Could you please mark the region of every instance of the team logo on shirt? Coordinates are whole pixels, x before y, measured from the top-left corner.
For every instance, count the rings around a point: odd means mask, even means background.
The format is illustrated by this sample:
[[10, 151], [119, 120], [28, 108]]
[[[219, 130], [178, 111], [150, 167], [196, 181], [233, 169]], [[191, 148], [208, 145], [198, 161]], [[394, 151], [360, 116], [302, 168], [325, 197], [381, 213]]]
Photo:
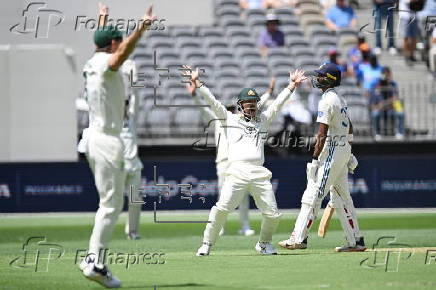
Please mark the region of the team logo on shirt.
[[324, 114], [324, 112], [320, 111], [318, 111], [318, 117], [322, 117]]
[[256, 134], [257, 130], [256, 131], [256, 127], [248, 126], [247, 125], [244, 129], [245, 134], [250, 135], [250, 136]]

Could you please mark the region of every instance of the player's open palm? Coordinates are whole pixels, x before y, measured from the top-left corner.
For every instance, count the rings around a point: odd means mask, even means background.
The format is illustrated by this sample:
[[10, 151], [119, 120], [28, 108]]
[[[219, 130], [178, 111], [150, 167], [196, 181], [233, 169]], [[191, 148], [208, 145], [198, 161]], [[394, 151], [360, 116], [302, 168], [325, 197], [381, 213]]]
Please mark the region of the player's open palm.
[[295, 87], [298, 87], [301, 83], [307, 79], [307, 78], [304, 74], [306, 73], [302, 70], [298, 69], [293, 72], [290, 73], [290, 81], [294, 83]]

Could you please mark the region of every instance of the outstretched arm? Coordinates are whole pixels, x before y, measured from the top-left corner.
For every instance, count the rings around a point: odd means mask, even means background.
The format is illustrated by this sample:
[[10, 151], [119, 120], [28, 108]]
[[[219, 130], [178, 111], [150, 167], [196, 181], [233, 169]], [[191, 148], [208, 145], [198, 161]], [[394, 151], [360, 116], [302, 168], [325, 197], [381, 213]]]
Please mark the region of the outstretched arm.
[[190, 81], [195, 85], [195, 93], [204, 98], [205, 103], [210, 106], [210, 110], [216, 115], [217, 119], [227, 119], [227, 110], [213, 95], [207, 87], [201, 85], [199, 79], [199, 72], [198, 67], [196, 70], [192, 70], [190, 67], [186, 65], [182, 67], [186, 70], [182, 75], [186, 77], [190, 77]]
[[189, 92], [193, 98], [195, 104], [200, 106], [201, 112], [202, 117], [205, 122], [208, 122], [215, 119], [218, 119], [215, 113], [210, 110], [209, 107], [204, 107], [204, 103], [200, 96], [195, 92], [196, 89], [194, 84], [192, 82], [186, 86]]
[[290, 74], [290, 81], [288, 87], [283, 90], [269, 107], [263, 113], [268, 123], [272, 121], [281, 110], [283, 106], [290, 96], [294, 91], [303, 81], [307, 79], [304, 75], [304, 71], [298, 69]]
[[273, 93], [274, 89], [275, 83], [276, 82], [274, 77], [272, 78], [271, 78], [269, 86], [267, 92], [264, 93], [260, 98], [260, 100], [258, 106], [261, 111], [264, 107], [266, 103], [269, 99]]
[[127, 37], [124, 41], [122, 41], [118, 48], [112, 55], [109, 60], [109, 66], [111, 70], [118, 70], [124, 62], [129, 56], [133, 51], [137, 43], [141, 37], [146, 28], [149, 27], [156, 18], [152, 12], [153, 6], [151, 5], [141, 20], [138, 28], [133, 31], [131, 35]]

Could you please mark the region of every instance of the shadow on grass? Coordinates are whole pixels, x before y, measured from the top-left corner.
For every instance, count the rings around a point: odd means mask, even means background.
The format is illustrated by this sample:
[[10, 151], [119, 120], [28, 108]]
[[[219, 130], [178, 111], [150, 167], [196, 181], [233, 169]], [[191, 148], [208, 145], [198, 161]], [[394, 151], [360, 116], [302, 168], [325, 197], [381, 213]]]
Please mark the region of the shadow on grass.
[[186, 283], [184, 284], [175, 284], [155, 285], [137, 285], [125, 287], [124, 285], [122, 288], [129, 289], [153, 289], [157, 290], [163, 288], [186, 288], [190, 289], [192, 287], [206, 287], [211, 285], [192, 283]]

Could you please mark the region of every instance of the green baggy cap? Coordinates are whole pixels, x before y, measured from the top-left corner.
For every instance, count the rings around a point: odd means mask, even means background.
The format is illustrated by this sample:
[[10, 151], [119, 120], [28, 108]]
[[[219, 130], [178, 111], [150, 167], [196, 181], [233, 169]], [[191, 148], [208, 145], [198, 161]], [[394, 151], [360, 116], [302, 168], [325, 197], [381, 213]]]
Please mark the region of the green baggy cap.
[[94, 42], [98, 48], [102, 48], [107, 46], [110, 45], [113, 39], [122, 39], [123, 37], [122, 32], [115, 27], [111, 26], [105, 26], [105, 27], [97, 29], [94, 33]]

